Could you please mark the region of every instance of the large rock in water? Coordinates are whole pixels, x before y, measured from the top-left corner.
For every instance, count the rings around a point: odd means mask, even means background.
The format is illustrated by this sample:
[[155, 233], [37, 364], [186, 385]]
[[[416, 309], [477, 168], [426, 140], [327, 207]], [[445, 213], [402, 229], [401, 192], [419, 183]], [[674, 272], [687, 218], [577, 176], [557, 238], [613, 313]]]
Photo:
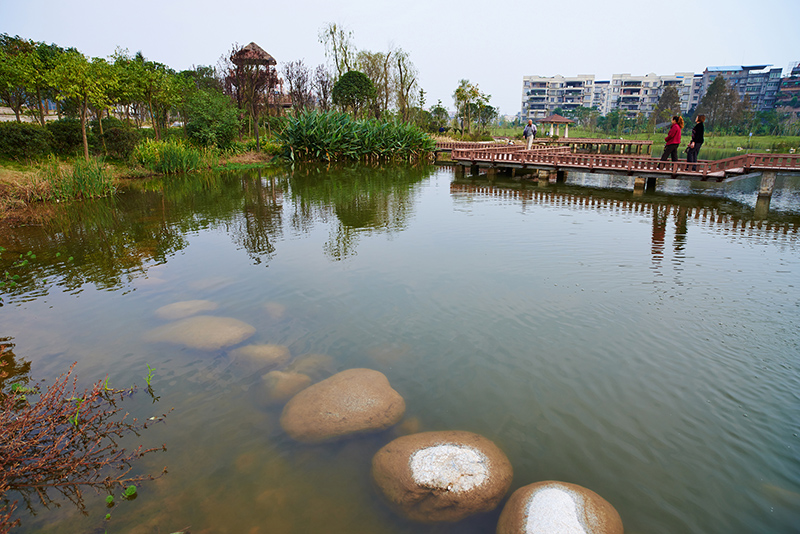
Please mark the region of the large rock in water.
[[220, 348], [237, 344], [252, 336], [256, 332], [254, 327], [235, 318], [208, 316], [196, 316], [170, 323], [150, 331], [145, 335], [145, 339], [149, 341], [165, 342], [183, 345], [193, 348], [205, 350], [216, 350]]
[[515, 491], [506, 503], [499, 520], [496, 534], [623, 534], [623, 527], [621, 518], [613, 506], [593, 491], [577, 485], [554, 481], [544, 481], [525, 486]]
[[372, 462], [372, 475], [379, 489], [395, 509], [412, 520], [427, 522], [444, 521], [457, 521], [473, 514], [494, 510], [510, 487], [513, 475], [511, 464], [503, 452], [492, 442], [484, 437], [470, 432], [458, 431], [441, 431], [415, 434], [401, 437], [389, 443], [376, 453]]
[[405, 412], [405, 401], [390, 385], [386, 376], [377, 371], [366, 369], [351, 369], [334, 375], [301, 391], [290, 400], [284, 408], [280, 422], [285, 431], [294, 439], [305, 442], [322, 442], [354, 434], [378, 431], [388, 428], [398, 422]]

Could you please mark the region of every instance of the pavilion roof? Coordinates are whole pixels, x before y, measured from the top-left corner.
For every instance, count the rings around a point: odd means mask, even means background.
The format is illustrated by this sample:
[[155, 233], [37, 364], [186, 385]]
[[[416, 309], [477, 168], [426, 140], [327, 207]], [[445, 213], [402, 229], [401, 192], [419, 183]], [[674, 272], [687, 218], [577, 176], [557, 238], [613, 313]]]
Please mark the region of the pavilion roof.
[[277, 61], [268, 53], [255, 43], [251, 42], [235, 53], [231, 57], [231, 61], [236, 65], [245, 64], [276, 65]]
[[539, 120], [540, 123], [555, 123], [557, 124], [562, 123], [567, 124], [576, 122], [570, 119], [569, 119], [557, 114], [553, 114], [543, 119]]

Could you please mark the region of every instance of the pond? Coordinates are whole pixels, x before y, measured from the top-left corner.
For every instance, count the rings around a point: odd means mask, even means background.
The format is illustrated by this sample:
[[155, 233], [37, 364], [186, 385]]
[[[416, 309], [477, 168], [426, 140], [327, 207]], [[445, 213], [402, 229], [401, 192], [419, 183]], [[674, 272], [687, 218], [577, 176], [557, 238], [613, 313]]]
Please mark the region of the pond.
[[[19, 286], [4, 292], [0, 331], [13, 363], [33, 380], [53, 380], [75, 362], [82, 385], [108, 376], [112, 386], [143, 385], [150, 367], [158, 403], [140, 391], [124, 407], [140, 419], [175, 409], [131, 444], [167, 445], [167, 451], [142, 458], [135, 472], [169, 472], [155, 482], [141, 484], [136, 500], [115, 505], [107, 522], [104, 496], [88, 493], [88, 517], [67, 504], [32, 516], [22, 510], [19, 532], [234, 533], [493, 533], [501, 508], [454, 523], [420, 524], [398, 517], [381, 499], [370, 478], [370, 459], [385, 444], [405, 432], [463, 429], [489, 438], [508, 456], [514, 472], [511, 491], [537, 481], [560, 480], [595, 490], [618, 510], [627, 533], [788, 533], [800, 525], [800, 197], [798, 178], [779, 177], [772, 209], [765, 219], [754, 219], [756, 181], [718, 188], [660, 180], [658, 191], [637, 196], [618, 178], [573, 174], [566, 184], [457, 179], [451, 167], [353, 167], [194, 175], [134, 183], [115, 198], [57, 208], [43, 225], [15, 228], [0, 235], [5, 259], [31, 250], [36, 256], [20, 273]], [[236, 349], [249, 344], [279, 344], [291, 355], [290, 368], [301, 369], [316, 381], [350, 368], [381, 371], [406, 401], [405, 419], [396, 427], [379, 433], [318, 445], [297, 444], [279, 424], [282, 406], [268, 401], [262, 377], [272, 368], [238, 356]], [[233, 346], [203, 347], [162, 336], [165, 305], [204, 300], [202, 315], [237, 319], [253, 327], [253, 337]]]

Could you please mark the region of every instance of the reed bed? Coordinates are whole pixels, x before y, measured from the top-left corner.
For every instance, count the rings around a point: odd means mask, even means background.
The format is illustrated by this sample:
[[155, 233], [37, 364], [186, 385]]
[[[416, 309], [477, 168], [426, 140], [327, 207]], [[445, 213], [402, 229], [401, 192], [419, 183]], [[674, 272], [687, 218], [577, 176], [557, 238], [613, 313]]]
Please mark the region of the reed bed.
[[374, 119], [357, 121], [347, 114], [339, 112], [327, 112], [307, 111], [288, 118], [285, 129], [277, 135], [277, 140], [281, 145], [285, 157], [293, 161], [378, 161], [397, 160], [418, 161], [430, 156], [435, 149], [435, 141], [416, 126], [396, 121], [382, 121]]
[[212, 154], [189, 145], [179, 139], [170, 139], [162, 141], [156, 141], [152, 139], [147, 139], [141, 143], [134, 149], [132, 157], [134, 162], [153, 172], [160, 174], [172, 174], [195, 171], [214, 163], [212, 159]]
[[78, 158], [70, 165], [63, 164], [57, 157], [50, 155], [40, 168], [36, 181], [38, 193], [42, 200], [52, 200], [63, 201], [104, 197], [114, 194], [116, 188], [113, 183], [112, 177], [101, 160], [95, 159], [86, 160]]

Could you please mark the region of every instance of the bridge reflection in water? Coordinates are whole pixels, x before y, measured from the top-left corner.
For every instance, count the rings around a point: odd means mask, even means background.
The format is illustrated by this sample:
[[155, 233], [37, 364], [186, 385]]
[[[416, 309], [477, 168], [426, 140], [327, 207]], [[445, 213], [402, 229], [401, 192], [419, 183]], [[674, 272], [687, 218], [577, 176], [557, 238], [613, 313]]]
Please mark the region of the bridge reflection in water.
[[796, 245], [799, 239], [800, 215], [772, 215], [765, 219], [757, 210], [747, 209], [727, 200], [699, 197], [631, 197], [631, 193], [619, 192], [572, 187], [570, 191], [558, 191], [551, 189], [522, 188], [518, 183], [505, 186], [488, 183], [465, 182], [456, 180], [450, 183], [451, 195], [468, 196], [472, 199], [483, 197], [501, 198], [519, 202], [523, 209], [528, 205], [551, 206], [580, 210], [590, 210], [603, 213], [627, 213], [650, 218], [652, 222], [651, 254], [654, 266], [658, 266], [664, 257], [670, 218], [674, 227], [673, 247], [676, 259], [682, 259], [689, 228], [693, 226], [706, 229], [733, 238], [744, 236], [749, 240]]

